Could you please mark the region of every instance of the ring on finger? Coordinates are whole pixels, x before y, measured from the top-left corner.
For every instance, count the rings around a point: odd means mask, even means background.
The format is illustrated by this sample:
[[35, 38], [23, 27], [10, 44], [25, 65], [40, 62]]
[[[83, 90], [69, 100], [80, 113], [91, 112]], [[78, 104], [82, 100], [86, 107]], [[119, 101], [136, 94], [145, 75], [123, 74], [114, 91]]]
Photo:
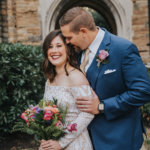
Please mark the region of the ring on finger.
[[85, 104], [84, 107], [85, 109]]

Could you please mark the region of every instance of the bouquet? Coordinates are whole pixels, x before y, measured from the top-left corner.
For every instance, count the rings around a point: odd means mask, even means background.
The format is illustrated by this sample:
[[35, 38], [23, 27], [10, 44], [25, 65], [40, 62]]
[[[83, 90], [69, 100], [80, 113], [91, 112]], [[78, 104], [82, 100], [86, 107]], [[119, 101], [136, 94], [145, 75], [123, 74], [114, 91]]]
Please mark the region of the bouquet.
[[[30, 105], [28, 109], [24, 111], [21, 115], [21, 118], [25, 120], [24, 122], [17, 122], [13, 128], [12, 132], [18, 131], [25, 132], [31, 135], [34, 135], [36, 140], [38, 141], [42, 139], [47, 140], [49, 140], [50, 139], [59, 141], [58, 140], [65, 135], [65, 133], [63, 129], [63, 126], [65, 122], [65, 118], [67, 113], [67, 107], [65, 108], [60, 104], [61, 105], [57, 106], [57, 99], [53, 98], [53, 101], [47, 102], [46, 101], [42, 99], [38, 105], [36, 106], [34, 106]], [[68, 125], [68, 129], [71, 133], [72, 131], [70, 128], [71, 125]], [[76, 126], [77, 125], [73, 125], [74, 126]]]

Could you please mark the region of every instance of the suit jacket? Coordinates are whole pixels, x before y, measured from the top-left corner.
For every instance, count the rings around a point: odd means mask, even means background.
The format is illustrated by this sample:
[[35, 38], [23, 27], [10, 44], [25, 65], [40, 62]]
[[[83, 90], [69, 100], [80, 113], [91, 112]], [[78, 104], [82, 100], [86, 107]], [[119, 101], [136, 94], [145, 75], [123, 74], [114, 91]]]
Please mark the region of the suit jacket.
[[[150, 101], [150, 81], [148, 76], [147, 71], [142, 61], [137, 48], [134, 44], [127, 40], [109, 33], [106, 29], [102, 29], [105, 30], [105, 34], [104, 38], [97, 51], [99, 55], [99, 51], [103, 49], [108, 49], [109, 53], [108, 60], [109, 58], [110, 63], [106, 64], [102, 64], [98, 70], [96, 56], [91, 65], [88, 69], [86, 74], [91, 86], [98, 96], [100, 101], [104, 101], [104, 114], [95, 115], [95, 117], [89, 126], [95, 150], [138, 150], [141, 148], [143, 141], [143, 132], [145, 132], [144, 126], [142, 120], [140, 113], [139, 107]], [[78, 53], [78, 62], [80, 66], [81, 60], [82, 52]], [[117, 71], [108, 74], [104, 74], [104, 72], [109, 69], [110, 70], [115, 70]]]

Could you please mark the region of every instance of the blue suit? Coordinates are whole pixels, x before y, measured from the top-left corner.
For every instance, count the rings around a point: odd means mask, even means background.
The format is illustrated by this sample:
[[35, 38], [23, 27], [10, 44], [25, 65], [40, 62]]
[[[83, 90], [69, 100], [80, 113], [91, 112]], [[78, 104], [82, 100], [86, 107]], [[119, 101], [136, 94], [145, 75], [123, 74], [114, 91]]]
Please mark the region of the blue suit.
[[[106, 29], [102, 29], [105, 30], [105, 35], [102, 42], [97, 50], [97, 54], [99, 54], [99, 51], [103, 49], [108, 49], [109, 53], [108, 60], [109, 58], [110, 63], [106, 64], [102, 64], [98, 70], [96, 56], [91, 65], [88, 69], [86, 74], [91, 86], [98, 96], [100, 101], [104, 102], [104, 114], [95, 115], [95, 117], [89, 126], [95, 150], [138, 150], [141, 148], [143, 141], [143, 132], [145, 132], [144, 126], [142, 120], [140, 113], [139, 107], [150, 101], [150, 81], [148, 76], [147, 71], [142, 61], [137, 48], [135, 45], [127, 40], [109, 33]], [[112, 70], [116, 69], [116, 71], [108, 74], [103, 74], [107, 69]], [[78, 62], [80, 66], [81, 60], [82, 52], [78, 53]]]

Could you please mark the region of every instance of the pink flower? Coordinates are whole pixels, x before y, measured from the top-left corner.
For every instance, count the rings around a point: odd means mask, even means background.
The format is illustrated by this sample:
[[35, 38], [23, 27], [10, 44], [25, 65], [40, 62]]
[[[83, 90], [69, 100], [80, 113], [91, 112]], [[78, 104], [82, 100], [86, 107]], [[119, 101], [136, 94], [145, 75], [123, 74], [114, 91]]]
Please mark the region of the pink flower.
[[55, 125], [58, 129], [62, 129], [63, 127], [63, 125], [61, 121], [58, 121]]
[[51, 119], [52, 115], [52, 112], [49, 110], [45, 110], [44, 117], [43, 115], [43, 120], [47, 120], [47, 121]]
[[53, 112], [55, 114], [59, 111], [58, 108], [54, 108], [50, 106], [48, 106], [44, 108], [44, 110], [48, 110]]
[[105, 60], [108, 55], [109, 57], [109, 53], [108, 52], [104, 50], [100, 50], [99, 53], [99, 58], [103, 60]]
[[32, 114], [31, 112], [29, 115], [30, 118], [34, 116], [33, 112]]
[[59, 111], [58, 108], [54, 108], [53, 107], [52, 112], [55, 114]]
[[21, 118], [25, 120], [27, 123], [28, 121], [28, 117], [27, 117], [25, 112], [21, 114]]
[[31, 106], [30, 108], [32, 112], [36, 112], [36, 106]]
[[43, 109], [45, 110], [51, 110], [51, 112], [53, 108], [54, 107], [48, 106]]
[[29, 113], [30, 112], [32, 111], [28, 108], [25, 112]]
[[29, 116], [33, 122], [34, 121], [36, 121], [32, 118], [34, 117], [34, 113], [30, 113]]
[[72, 133], [76, 132], [77, 130], [77, 124], [75, 123], [73, 124], [69, 124], [67, 127], [68, 130]]

